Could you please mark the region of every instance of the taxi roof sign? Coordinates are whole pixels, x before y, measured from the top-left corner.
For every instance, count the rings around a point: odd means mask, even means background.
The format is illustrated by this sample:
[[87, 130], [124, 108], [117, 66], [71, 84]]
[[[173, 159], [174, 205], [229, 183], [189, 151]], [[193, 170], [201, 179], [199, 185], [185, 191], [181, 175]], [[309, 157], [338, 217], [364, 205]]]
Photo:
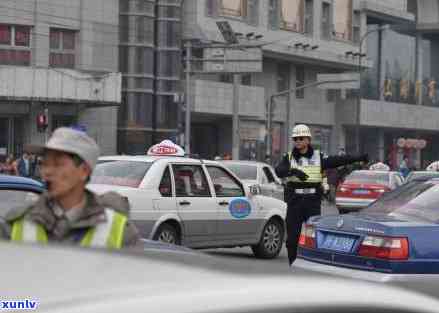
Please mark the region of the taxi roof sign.
[[147, 154], [149, 156], [174, 156], [183, 157], [185, 156], [185, 152], [183, 148], [169, 140], [165, 140], [153, 146], [152, 146], [148, 149]]
[[387, 165], [381, 162], [376, 162], [378, 163], [372, 164], [369, 168], [369, 170], [376, 171], [390, 171], [390, 167]]

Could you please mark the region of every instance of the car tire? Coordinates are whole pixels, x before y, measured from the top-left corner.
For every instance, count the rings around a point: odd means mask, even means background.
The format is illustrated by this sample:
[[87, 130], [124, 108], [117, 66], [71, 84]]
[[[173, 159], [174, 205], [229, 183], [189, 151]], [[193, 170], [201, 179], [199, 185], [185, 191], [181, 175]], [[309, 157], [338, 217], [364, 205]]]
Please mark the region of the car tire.
[[155, 234], [153, 238], [154, 240], [169, 244], [180, 245], [181, 243], [181, 239], [178, 232], [174, 226], [168, 223], [163, 223], [158, 229]]
[[274, 219], [270, 219], [264, 227], [261, 236], [260, 240], [258, 244], [251, 247], [254, 255], [258, 258], [265, 259], [271, 259], [276, 258], [279, 254], [282, 248], [284, 239], [284, 227], [279, 221]]

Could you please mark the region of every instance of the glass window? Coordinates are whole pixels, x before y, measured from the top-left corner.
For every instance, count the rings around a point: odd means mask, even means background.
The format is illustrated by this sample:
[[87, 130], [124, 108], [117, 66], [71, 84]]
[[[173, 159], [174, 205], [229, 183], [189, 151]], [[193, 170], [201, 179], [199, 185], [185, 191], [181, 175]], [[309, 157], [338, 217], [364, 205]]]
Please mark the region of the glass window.
[[130, 0], [119, 0], [119, 8], [120, 12], [128, 12], [129, 10], [129, 4]]
[[75, 32], [71, 31], [63, 31], [62, 35], [63, 39], [63, 50], [74, 50], [75, 48]]
[[365, 213], [373, 213], [386, 214], [405, 217], [409, 220], [422, 220], [435, 223], [439, 223], [439, 185], [436, 183], [424, 182], [426, 183], [411, 182], [390, 192], [384, 194], [376, 201], [368, 207], [361, 211]]
[[[296, 88], [299, 88], [305, 85], [305, 70], [304, 66], [300, 65], [297, 65], [296, 68]], [[300, 99], [304, 99], [305, 95], [305, 91], [303, 88], [296, 91], [296, 98]]]
[[209, 197], [211, 196], [208, 183], [202, 167], [197, 165], [173, 165], [174, 179], [177, 197]]
[[30, 27], [24, 26], [15, 26], [15, 46], [25, 47], [29, 47], [30, 45]]
[[243, 74], [241, 78], [241, 84], [247, 86], [251, 86], [252, 84], [252, 78], [251, 74]]
[[339, 39], [346, 40], [352, 40], [352, 23], [353, 11], [352, 0], [335, 0], [334, 5], [334, 36]]
[[181, 18], [181, 10], [179, 7], [171, 6], [160, 6], [159, 9], [159, 17], [168, 18]]
[[259, 0], [247, 0], [248, 2], [248, 18], [247, 16], [248, 23], [254, 26], [257, 26], [259, 22]]
[[281, 28], [287, 30], [298, 32], [304, 32], [304, 0], [282, 0], [281, 13]]
[[180, 71], [180, 52], [178, 51], [160, 51], [157, 56], [158, 70], [158, 76], [165, 77], [175, 77], [175, 78], [179, 77]]
[[151, 162], [126, 161], [114, 160], [109, 161], [99, 161], [97, 165], [92, 174], [90, 182], [93, 184], [104, 184], [109, 185], [133, 187], [137, 188], [140, 184], [152, 164]]
[[369, 171], [355, 171], [346, 177], [345, 182], [371, 183], [389, 185], [389, 177], [390, 179], [389, 173], [384, 173]]
[[159, 186], [159, 190], [160, 194], [164, 197], [172, 197], [172, 188], [170, 172], [169, 167], [166, 167], [165, 171], [163, 175]]
[[240, 17], [246, 17], [247, 15], [247, 0], [219, 0], [220, 2], [220, 14], [225, 16]]
[[159, 95], [161, 96], [157, 96], [157, 112], [156, 110], [157, 118], [157, 127], [165, 129], [176, 129], [177, 127], [178, 106], [174, 102], [173, 96], [163, 95]]
[[218, 167], [208, 166], [207, 168], [210, 176], [214, 185], [215, 191], [217, 197], [241, 197], [245, 196], [244, 191], [240, 183], [235, 180], [232, 176], [223, 169]]
[[277, 85], [278, 92], [282, 92], [288, 90], [290, 86], [290, 64], [288, 63], [279, 63], [277, 67], [278, 72]]
[[119, 70], [123, 73], [127, 73], [128, 71], [128, 47], [124, 46], [120, 46], [119, 49]]
[[330, 39], [331, 37], [331, 22], [332, 24], [331, 15], [331, 6], [328, 2], [323, 2], [322, 5], [322, 9], [321, 28], [321, 35], [323, 39]]
[[119, 21], [119, 33], [120, 41], [123, 42], [128, 42], [129, 40], [129, 20], [128, 16], [124, 15], [121, 15]]
[[279, 12], [280, 14], [279, 7], [279, 1], [281, 0], [269, 0], [269, 22], [268, 20], [269, 26], [273, 29], [278, 29], [279, 27]]
[[61, 49], [61, 32], [57, 30], [52, 30], [51, 28], [50, 33], [50, 49]]
[[304, 32], [307, 34], [312, 34], [313, 32], [313, 0], [305, 0], [305, 6], [304, 25]]
[[154, 52], [152, 48], [136, 47], [135, 50], [135, 69], [136, 73], [153, 74], [153, 62], [150, 61], [153, 60], [154, 56]]
[[263, 167], [263, 171], [268, 181], [268, 183], [274, 183], [275, 181], [275, 179], [272, 172], [271, 171], [268, 167]]
[[0, 44], [5, 45], [11, 45], [11, 26], [5, 25], [0, 25]]
[[28, 50], [12, 50], [0, 49], [0, 64], [7, 65], [15, 65], [28, 66], [30, 65], [31, 57], [31, 52]]
[[158, 45], [162, 47], [180, 47], [181, 27], [181, 23], [174, 21], [159, 21], [158, 26]]
[[217, 0], [205, 0], [206, 11], [206, 15], [209, 16], [216, 16], [217, 14]]
[[238, 177], [243, 180], [257, 180], [257, 167], [253, 165], [239, 164], [235, 164], [227, 162], [224, 162], [224, 166], [225, 166], [230, 170]]
[[142, 16], [137, 16], [135, 21], [136, 25], [136, 29], [135, 31], [136, 37], [136, 41], [140, 43], [148, 43], [153, 44], [154, 42], [154, 22], [153, 18]]
[[0, 217], [4, 217], [4, 216], [9, 210], [13, 208], [26, 207], [38, 200], [39, 194], [34, 192], [18, 190], [8, 190], [0, 189], [0, 197], [2, 201], [2, 205], [0, 209]]

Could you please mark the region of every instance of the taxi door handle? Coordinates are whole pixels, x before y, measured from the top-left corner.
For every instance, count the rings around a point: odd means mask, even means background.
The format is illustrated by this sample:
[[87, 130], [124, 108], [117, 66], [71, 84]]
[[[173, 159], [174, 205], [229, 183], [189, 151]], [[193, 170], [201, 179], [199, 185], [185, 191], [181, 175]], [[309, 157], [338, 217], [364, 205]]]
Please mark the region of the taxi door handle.
[[229, 205], [229, 202], [225, 201], [221, 201], [220, 203], [219, 201], [219, 205], [224, 206]]
[[192, 204], [188, 201], [182, 201], [178, 203], [181, 205], [186, 206]]

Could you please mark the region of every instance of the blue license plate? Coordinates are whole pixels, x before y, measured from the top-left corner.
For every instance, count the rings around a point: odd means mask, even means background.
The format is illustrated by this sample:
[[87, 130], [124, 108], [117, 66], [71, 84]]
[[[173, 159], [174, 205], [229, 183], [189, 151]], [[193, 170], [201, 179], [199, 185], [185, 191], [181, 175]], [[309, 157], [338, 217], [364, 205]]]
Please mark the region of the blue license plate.
[[319, 247], [319, 248], [331, 250], [348, 253], [351, 252], [352, 249], [355, 242], [355, 238], [347, 236], [338, 235], [330, 234], [325, 234], [324, 239], [321, 243]]
[[366, 195], [370, 193], [370, 191], [369, 190], [361, 189], [356, 189], [358, 190], [354, 190], [353, 193], [353, 194], [360, 195]]

